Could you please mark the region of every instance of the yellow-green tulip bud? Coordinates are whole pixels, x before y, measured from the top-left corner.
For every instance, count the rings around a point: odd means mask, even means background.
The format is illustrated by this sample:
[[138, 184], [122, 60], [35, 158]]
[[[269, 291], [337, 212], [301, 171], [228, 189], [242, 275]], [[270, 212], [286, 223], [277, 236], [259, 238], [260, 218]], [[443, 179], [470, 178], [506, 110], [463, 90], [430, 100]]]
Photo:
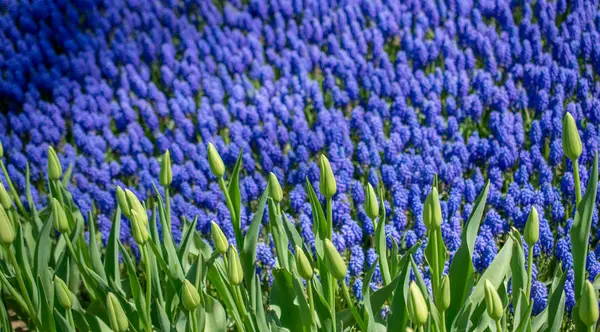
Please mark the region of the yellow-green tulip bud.
[[423, 208], [423, 221], [425, 225], [428, 229], [436, 229], [440, 227], [442, 220], [442, 216], [437, 187], [433, 186], [431, 191], [428, 195], [425, 201]]
[[116, 332], [124, 332], [128, 330], [129, 326], [128, 318], [116, 296], [112, 293], [109, 292], [106, 301], [107, 311], [111, 328]]
[[68, 234], [70, 233], [70, 228], [68, 220], [65, 212], [59, 201], [55, 198], [52, 198], [52, 211], [53, 223], [54, 227], [58, 232]]
[[269, 187], [269, 194], [274, 201], [278, 203], [282, 201], [283, 197], [283, 194], [282, 189], [278, 180], [275, 174], [271, 172], [269, 175], [269, 179], [268, 183]]
[[328, 159], [324, 155], [320, 155], [320, 191], [323, 196], [330, 198], [334, 196], [337, 190], [336, 181]]
[[379, 207], [376, 194], [375, 191], [370, 183], [368, 183], [366, 188], [365, 207], [365, 211], [368, 217], [373, 220], [378, 217], [379, 213]]
[[116, 193], [117, 200], [119, 207], [124, 215], [128, 218], [132, 217], [131, 216], [130, 209], [125, 191], [119, 186], [117, 186]]
[[55, 289], [55, 293], [59, 303], [63, 308], [68, 309], [72, 308], [73, 302], [73, 295], [64, 281], [57, 276], [55, 276], [54, 281]]
[[215, 248], [219, 253], [224, 254], [228, 251], [229, 243], [226, 237], [218, 225], [213, 221], [211, 221], [211, 234], [213, 242]]
[[227, 254], [229, 262], [228, 271], [230, 282], [234, 285], [240, 285], [243, 280], [243, 271], [238, 253], [234, 246], [230, 245]]
[[160, 180], [161, 185], [165, 187], [167, 187], [171, 184], [172, 180], [172, 175], [171, 160], [169, 150], [167, 150], [164, 154], [161, 161]]
[[451, 298], [450, 287], [450, 280], [447, 274], [442, 279], [438, 293], [435, 299], [436, 307], [441, 311], [447, 310], [450, 305]]
[[16, 237], [16, 233], [12, 223], [8, 216], [3, 207], [0, 206], [0, 244], [4, 246], [10, 246]]
[[313, 274], [313, 269], [310, 263], [310, 262], [302, 249], [302, 248], [297, 245], [295, 246], [296, 260], [296, 264], [298, 271], [298, 272], [302, 278], [306, 280], [310, 280], [312, 278]]
[[529, 247], [531, 247], [537, 243], [539, 238], [539, 219], [537, 210], [533, 205], [532, 207], [526, 223], [524, 231], [524, 238]]
[[347, 273], [347, 269], [346, 264], [342, 257], [333, 244], [329, 239], [325, 239], [325, 252], [326, 262], [331, 273], [334, 278], [338, 280], [341, 280], [345, 278]]
[[420, 289], [413, 280], [409, 287], [409, 296], [408, 303], [407, 307], [409, 315], [411, 319], [417, 326], [421, 326], [426, 324], [428, 317], [428, 309], [423, 295]]
[[210, 168], [212, 173], [218, 178], [223, 177], [223, 176], [225, 172], [225, 167], [221, 157], [212, 143], [208, 143], [208, 159]]
[[575, 120], [574, 119], [571, 114], [567, 112], [563, 118], [562, 145], [563, 151], [566, 157], [572, 160], [576, 159], [581, 155], [582, 151], [582, 145], [580, 137]]
[[1, 181], [0, 182], [0, 204], [5, 210], [9, 210], [12, 206], [12, 200], [9, 194]]
[[200, 304], [200, 297], [198, 291], [194, 285], [186, 279], [183, 284], [182, 291], [182, 303], [184, 308], [188, 311], [194, 311]]
[[407, 327], [405, 331], [406, 332], [414, 332], [414, 330], [412, 328], [408, 327]]
[[486, 279], [484, 289], [485, 287], [485, 299], [486, 307], [488, 314], [494, 321], [498, 321], [502, 318], [504, 309], [502, 302], [498, 294], [496, 289], [490, 281]]
[[149, 234], [147, 228], [140, 219], [140, 218], [136, 210], [131, 210], [132, 216], [130, 219], [131, 231], [134, 239], [139, 246], [143, 246], [149, 238]]
[[139, 221], [145, 226], [149, 225], [148, 224], [148, 217], [146, 209], [144, 207], [137, 197], [136, 197], [134, 193], [128, 189], [125, 190], [125, 191], [129, 208], [130, 208], [130, 213], [132, 214], [134, 210], [137, 214], [138, 220]]
[[582, 322], [588, 327], [594, 325], [597, 321], [599, 317], [598, 298], [595, 290], [593, 286], [588, 279], [586, 280], [584, 286], [583, 293], [581, 297], [581, 303], [579, 307], [579, 316]]
[[62, 167], [60, 163], [59, 159], [54, 149], [50, 146], [48, 148], [48, 162], [47, 166], [48, 174], [49, 179], [56, 181], [59, 180], [62, 175]]

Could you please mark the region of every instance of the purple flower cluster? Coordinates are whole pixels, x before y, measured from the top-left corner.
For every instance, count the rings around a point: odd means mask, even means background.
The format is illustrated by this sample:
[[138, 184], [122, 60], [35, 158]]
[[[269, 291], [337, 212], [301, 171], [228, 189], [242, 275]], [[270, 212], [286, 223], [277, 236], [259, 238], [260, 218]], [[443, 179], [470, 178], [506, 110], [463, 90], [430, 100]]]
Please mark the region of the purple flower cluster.
[[[388, 246], [393, 238], [403, 249], [426, 237], [421, 212], [433, 176], [437, 173], [442, 185], [443, 238], [452, 254], [460, 246], [460, 232], [486, 179], [491, 180], [490, 209], [483, 222], [474, 253], [474, 266], [480, 271], [489, 265], [499, 249], [494, 245], [512, 226], [522, 229], [532, 205], [540, 211], [540, 241], [533, 249], [536, 257], [555, 257], [566, 267], [571, 266], [568, 233], [573, 215], [574, 185], [570, 162], [563, 159], [561, 142], [562, 116], [568, 110], [578, 122], [584, 146], [580, 160], [583, 185], [600, 137], [600, 84], [594, 77], [600, 69], [600, 14], [595, 1], [529, 1], [411, 0], [407, 1], [351, 0], [229, 1], [220, 8], [211, 0], [161, 1], [117, 0], [8, 0], [0, 3], [0, 84], [0, 135], [10, 178], [23, 193], [26, 164], [30, 162], [33, 200], [41, 205], [47, 145], [58, 147], [64, 170], [73, 165], [70, 191], [84, 215], [95, 206], [104, 240], [107, 236], [117, 185], [131, 188], [142, 200], [152, 193], [159, 174], [158, 157], [169, 148], [173, 162], [173, 225], [180, 228], [180, 218], [199, 216], [198, 229], [206, 234], [213, 219], [233, 238], [227, 208], [207, 162], [206, 142], [213, 142], [230, 168], [243, 148], [242, 200], [247, 203], [257, 199], [266, 184], [266, 172], [274, 172], [285, 187], [286, 205], [307, 243], [313, 243], [312, 216], [303, 184], [307, 177], [318, 189], [319, 169], [315, 156], [324, 152], [330, 159], [338, 185], [334, 212], [335, 246], [350, 253], [350, 275], [357, 280], [374, 261], [369, 238], [375, 231], [363, 208], [365, 182], [387, 188]], [[275, 263], [266, 245], [258, 250], [260, 263], [267, 269]], [[242, 226], [253, 216], [248, 204], [242, 212]], [[546, 297], [542, 285], [534, 284], [533, 296]], [[122, 233], [123, 242], [132, 243], [126, 224]], [[600, 263], [594, 258], [589, 270], [598, 273]]]

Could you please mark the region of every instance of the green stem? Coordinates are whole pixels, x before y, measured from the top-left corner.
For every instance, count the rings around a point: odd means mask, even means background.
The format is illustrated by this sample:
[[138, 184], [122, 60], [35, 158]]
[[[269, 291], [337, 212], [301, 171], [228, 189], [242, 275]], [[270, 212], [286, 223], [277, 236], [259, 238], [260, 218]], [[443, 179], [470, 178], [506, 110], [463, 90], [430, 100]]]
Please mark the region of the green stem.
[[169, 232], [171, 232], [172, 231], [171, 226], [171, 214], [170, 199], [169, 188], [167, 187], [164, 188], [165, 192], [165, 200], [166, 214], [167, 224], [169, 228]]
[[441, 311], [440, 313], [441, 319], [441, 332], [446, 332], [446, 318], [445, 311]]
[[495, 321], [496, 324], [496, 328], [497, 332], [501, 332], [502, 331], [502, 327], [500, 321], [500, 319]]
[[580, 178], [578, 166], [578, 162], [577, 158], [572, 160], [573, 170], [573, 174], [575, 186], [576, 202], [576, 208], [581, 200], [581, 199]]
[[146, 303], [147, 327], [147, 331], [150, 332], [152, 331], [151, 305], [152, 283], [152, 279], [150, 262], [149, 255], [148, 246], [144, 245], [142, 249], [144, 254], [145, 264], [146, 272], [145, 270], [146, 278], [146, 299], [145, 297]]
[[239, 310], [243, 317], [246, 317], [247, 315], [246, 307], [245, 306], [242, 298], [240, 286], [239, 285], [235, 285], [233, 286], [234, 292], [234, 298]]
[[22, 307], [25, 312], [29, 311], [27, 304], [23, 301], [22, 297], [8, 281], [3, 273], [0, 273], [0, 279], [1, 283], [6, 289], [15, 301]]
[[327, 219], [328, 224], [328, 228], [327, 230], [328, 234], [326, 235], [328, 239], [332, 240], [332, 199], [331, 197], [327, 197], [326, 199]]
[[[430, 263], [434, 266], [434, 270], [435, 268], [436, 273], [439, 272], [441, 267], [439, 266], [438, 253], [438, 243], [436, 240], [436, 236], [435, 232], [437, 232], [437, 229], [432, 229], [430, 232], [431, 238], [430, 236], [429, 241], [432, 241], [433, 251], [433, 262]], [[439, 282], [438, 277], [437, 275], [433, 276], [432, 274], [431, 279], [433, 292], [434, 296], [440, 294], [438, 287], [439, 287]]]
[[2, 160], [0, 158], [0, 168], [2, 169], [3, 173], [13, 197], [14, 201], [21, 213], [27, 217], [29, 216], [26, 209], [25, 209], [15, 188], [10, 178], [6, 168]]
[[[337, 288], [336, 281], [330, 273], [328, 281], [329, 295], [328, 301], [331, 309], [331, 314], [334, 319], [333, 330], [335, 331], [336, 326], [335, 321], [335, 310], [336, 288]], [[330, 241], [332, 238], [332, 200], [331, 196], [326, 198], [327, 222], [328, 223], [326, 236]]]
[[344, 295], [352, 314], [357, 322], [357, 323], [362, 331], [367, 331], [367, 327], [364, 322], [362, 318], [358, 312], [351, 298], [347, 287], [344, 281], [342, 280], [340, 281]]
[[239, 221], [237, 217], [237, 213], [234, 209], [233, 204], [223, 177], [219, 177], [219, 186], [224, 194], [227, 206], [230, 212], [231, 220], [233, 225], [237, 246], [241, 249], [243, 246], [243, 240], [241, 235], [241, 231]]
[[532, 271], [533, 251], [533, 246], [528, 247], [528, 260], [527, 264], [528, 264], [527, 268], [527, 272], [528, 280], [526, 292], [526, 299], [529, 303], [530, 294], [532, 283]]
[[37, 311], [34, 307], [26, 287], [18, 264], [15, 256], [10, 247], [5, 247], [8, 254], [9, 261], [14, 268], [18, 284], [22, 294], [21, 294], [24, 299], [28, 309], [30, 318], [32, 319], [37, 327], [42, 327], [37, 317]]
[[189, 312], [190, 318], [190, 322], [192, 326], [192, 332], [198, 332], [198, 326], [197, 317], [195, 312], [197, 311], [195, 310]]
[[74, 330], [75, 328], [75, 326], [71, 309], [67, 309], [66, 312], [67, 319], [70, 325]]
[[419, 325], [417, 328], [417, 331], [419, 332], [423, 332], [423, 325]]
[[309, 304], [309, 308], [311, 313], [311, 321], [313, 325], [316, 323], [315, 320], [315, 316], [314, 301], [312, 287], [312, 279], [307, 281], [307, 292]]

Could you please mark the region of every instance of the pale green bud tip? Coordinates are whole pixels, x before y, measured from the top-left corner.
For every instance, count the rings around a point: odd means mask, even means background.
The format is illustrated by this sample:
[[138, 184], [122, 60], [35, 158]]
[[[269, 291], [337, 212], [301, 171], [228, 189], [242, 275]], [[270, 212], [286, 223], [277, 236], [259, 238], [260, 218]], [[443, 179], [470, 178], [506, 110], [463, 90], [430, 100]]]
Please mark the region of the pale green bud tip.
[[311, 265], [302, 248], [296, 245], [295, 247], [296, 259], [296, 267], [297, 265], [298, 272], [303, 279], [308, 280], [312, 278], [313, 274], [313, 270]]
[[347, 273], [347, 268], [345, 262], [342, 257], [333, 244], [329, 239], [325, 239], [325, 254], [329, 269], [334, 278], [338, 280], [341, 280], [345, 278]]
[[271, 172], [269, 175], [269, 182], [268, 180], [269, 188], [269, 194], [274, 201], [278, 203], [282, 201], [283, 197], [283, 192], [279, 182], [275, 174]]
[[590, 281], [586, 280], [584, 285], [584, 289], [581, 298], [581, 304], [579, 307], [579, 316], [581, 320], [586, 326], [590, 326], [594, 325], [597, 321], [599, 317], [598, 299], [594, 288]]
[[117, 186], [116, 193], [117, 200], [119, 207], [124, 215], [129, 218], [130, 218], [130, 209], [125, 191], [119, 186]]
[[431, 191], [428, 195], [424, 204], [423, 209], [423, 221], [426, 227], [430, 229], [436, 229], [440, 227], [442, 220], [441, 206], [439, 200], [439, 196], [437, 188], [433, 186]]
[[48, 149], [48, 177], [52, 180], [57, 181], [55, 180], [59, 180], [62, 175], [62, 167], [60, 163], [59, 159], [55, 151], [52, 147], [53, 146], [49, 146]]
[[450, 305], [451, 298], [450, 287], [450, 280], [447, 274], [442, 279], [442, 281], [440, 285], [439, 293], [437, 295], [435, 299], [436, 305], [437, 306], [439, 310], [443, 311], [447, 310]]
[[366, 215], [373, 220], [379, 215], [379, 208], [377, 198], [375, 191], [370, 183], [368, 183], [366, 189], [365, 208]]
[[566, 157], [573, 160], [578, 158], [582, 152], [582, 145], [576, 123], [574, 119], [571, 114], [567, 112], [563, 118], [563, 122], [562, 143], [563, 151]]
[[223, 176], [225, 172], [225, 167], [221, 157], [212, 143], [208, 143], [208, 159], [210, 168], [212, 172], [215, 176], [219, 178]]
[[502, 318], [504, 309], [503, 310], [503, 305], [501, 300], [495, 288], [492, 283], [487, 280], [486, 279], [484, 289], [485, 287], [485, 297], [486, 307], [488, 314], [493, 320], [497, 321]]
[[324, 155], [320, 155], [320, 188], [321, 194], [328, 198], [330, 198], [334, 196], [337, 190], [336, 181], [328, 159]]
[[131, 214], [134, 210], [137, 213], [138, 221], [142, 223], [144, 226], [148, 226], [148, 218], [147, 211], [134, 193], [131, 190], [127, 189], [125, 191], [128, 205]]
[[62, 233], [69, 233], [70, 229], [67, 217], [65, 212], [59, 201], [55, 198], [52, 198], [52, 210], [53, 224], [56, 230]]
[[408, 309], [411, 319], [417, 326], [421, 326], [426, 324], [428, 316], [428, 308], [422, 293], [420, 289], [413, 280], [409, 287], [409, 294]]
[[127, 317], [118, 300], [116, 296], [112, 293], [108, 293], [107, 300], [107, 311], [111, 328], [117, 332], [124, 332], [128, 330], [129, 324]]
[[170, 185], [172, 181], [172, 175], [171, 160], [169, 150], [167, 150], [164, 154], [161, 161], [160, 182], [162, 186], [166, 187]]
[[538, 213], [536, 208], [532, 206], [531, 210], [526, 223], [524, 231], [524, 237], [525, 241], [530, 247], [534, 245], [538, 242], [539, 236], [539, 218]]
[[72, 294], [65, 282], [57, 276], [55, 276], [54, 281], [55, 289], [55, 293], [59, 303], [63, 308], [68, 309], [72, 308], [73, 303]]
[[240, 285], [243, 280], [243, 272], [238, 253], [234, 246], [230, 245], [228, 251], [228, 257], [229, 261], [228, 272], [230, 280], [233, 285]]
[[12, 201], [10, 196], [6, 189], [1, 181], [0, 182], [0, 205], [6, 210], [10, 209], [12, 206]]
[[184, 282], [182, 290], [182, 302], [183, 306], [186, 310], [191, 311], [195, 310], [200, 304], [200, 297], [198, 292], [195, 286], [186, 279]]
[[213, 221], [211, 221], [211, 234], [213, 242], [215, 248], [219, 253], [224, 254], [226, 253], [229, 245], [228, 241], [226, 237], [218, 225]]
[[8, 216], [3, 207], [0, 207], [0, 244], [5, 246], [9, 246], [14, 240], [16, 236], [15, 230], [11, 221]]

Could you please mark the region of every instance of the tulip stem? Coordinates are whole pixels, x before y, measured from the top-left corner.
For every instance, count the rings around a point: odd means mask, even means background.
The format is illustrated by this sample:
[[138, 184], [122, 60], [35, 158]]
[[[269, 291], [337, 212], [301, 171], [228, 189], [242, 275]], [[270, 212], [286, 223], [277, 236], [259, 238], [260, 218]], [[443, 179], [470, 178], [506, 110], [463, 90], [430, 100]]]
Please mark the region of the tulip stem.
[[528, 280], [526, 292], [526, 298], [529, 303], [529, 301], [532, 283], [532, 271], [533, 251], [533, 246], [529, 246], [528, 251], [527, 272]]
[[197, 332], [198, 330], [198, 325], [196, 313], [195, 314], [196, 310], [194, 310], [189, 312], [190, 317], [191, 331], [193, 332]]
[[417, 331], [419, 332], [423, 332], [423, 325], [419, 325], [417, 328]]
[[233, 226], [235, 235], [236, 243], [241, 249], [243, 246], [243, 240], [241, 234], [240, 225], [234, 209], [233, 204], [223, 177], [221, 176], [218, 181], [221, 189], [225, 197], [227, 207], [230, 212], [230, 216]]
[[31, 319], [33, 319], [36, 326], [40, 328], [42, 327], [37, 317], [37, 312], [32, 302], [26, 287], [18, 264], [15, 256], [10, 247], [5, 247], [7, 252], [10, 263], [13, 265], [18, 284], [22, 294], [21, 295], [25, 300]]
[[10, 190], [12, 194], [13, 198], [14, 201], [21, 213], [27, 217], [29, 216], [26, 209], [25, 209], [15, 188], [10, 178], [6, 168], [2, 160], [0, 158], [0, 168], [1, 168]]
[[8, 281], [2, 272], [1, 274], [0, 272], [0, 279], [1, 283], [0, 284], [3, 284], [6, 289], [17, 303], [23, 308], [25, 312], [29, 311], [27, 304], [23, 301], [22, 296], [18, 294], [18, 293], [14, 288]]
[[66, 309], [66, 313], [67, 319], [69, 323], [70, 326], [74, 329], [75, 329], [75, 326], [71, 309]]
[[169, 228], [168, 231], [170, 232], [172, 231], [171, 226], [171, 215], [170, 198], [169, 189], [166, 185], [166, 187], [164, 187], [165, 195], [165, 199], [166, 217], [166, 221]]
[[326, 200], [327, 218], [328, 226], [327, 233], [328, 231], [327, 238], [331, 240], [332, 238], [332, 224], [333, 226], [332, 217], [332, 199], [331, 197], [327, 197]]
[[150, 332], [152, 331], [151, 306], [151, 295], [152, 291], [151, 287], [152, 283], [151, 270], [149, 256], [148, 246], [144, 243], [142, 250], [145, 262], [146, 284], [146, 304], [147, 326], [147, 331]]
[[246, 317], [247, 316], [247, 312], [242, 299], [241, 290], [239, 285], [234, 285], [233, 288], [235, 301], [238, 307], [238, 309], [242, 315], [242, 317]]
[[576, 203], [576, 208], [581, 200], [581, 199], [580, 178], [578, 166], [578, 160], [576, 159], [572, 159], [573, 173], [575, 187]]
[[315, 316], [314, 303], [312, 287], [312, 278], [309, 280], [307, 280], [307, 292], [309, 304], [309, 308], [311, 313], [311, 321], [314, 326], [315, 323], [315, 319], [314, 314]]
[[496, 325], [496, 328], [497, 332], [501, 332], [502, 331], [502, 327], [500, 321], [501, 320], [497, 320], [495, 321]]
[[446, 322], [445, 311], [441, 311], [440, 313], [441, 325], [441, 332], [445, 332], [446, 330]]
[[362, 331], [367, 331], [367, 327], [364, 322], [362, 318], [358, 312], [350, 296], [347, 286], [344, 281], [345, 280], [341, 280], [340, 283], [341, 283], [344, 296], [347, 302], [352, 314], [357, 322], [359, 326]]

